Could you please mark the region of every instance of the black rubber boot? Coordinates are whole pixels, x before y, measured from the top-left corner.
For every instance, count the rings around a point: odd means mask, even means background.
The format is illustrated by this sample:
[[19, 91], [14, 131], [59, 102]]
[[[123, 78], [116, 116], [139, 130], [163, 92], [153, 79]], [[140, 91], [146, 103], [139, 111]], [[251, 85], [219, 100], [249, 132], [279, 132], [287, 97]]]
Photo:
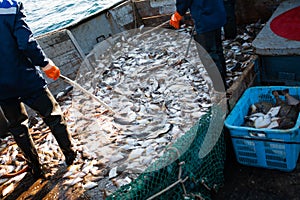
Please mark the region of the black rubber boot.
[[[74, 161], [76, 158], [76, 152], [72, 150], [71, 145], [70, 139], [69, 139], [68, 135], [64, 133], [65, 134], [60, 134], [56, 136], [55, 137], [65, 157], [65, 162], [67, 166], [72, 165]], [[54, 135], [56, 135], [55, 133]]]
[[35, 100], [31, 102], [30, 99], [27, 99], [27, 104], [32, 108], [38, 112], [43, 119], [46, 124], [50, 129], [63, 153], [65, 157], [67, 165], [71, 165], [73, 162], [76, 156], [75, 152], [72, 149], [71, 139], [67, 126], [65, 119], [64, 119], [62, 111], [59, 105], [49, 90], [50, 89], [45, 89], [36, 95]]
[[1, 107], [0, 108], [0, 138], [4, 138], [8, 136], [9, 136], [8, 123], [8, 122], [3, 113]]
[[76, 152], [72, 151], [73, 152], [64, 153], [65, 157], [65, 161], [68, 166], [72, 165], [74, 161], [76, 158]]
[[16, 135], [14, 135], [14, 138], [17, 144], [23, 153], [27, 163], [30, 169], [30, 171], [34, 178], [45, 178], [45, 175], [42, 169], [42, 165], [40, 164], [37, 151], [31, 138], [27, 130], [24, 133]]
[[45, 119], [45, 121], [49, 126], [53, 134], [65, 157], [65, 161], [68, 166], [72, 164], [73, 164], [74, 161], [76, 157], [76, 153], [72, 148], [71, 139], [70, 134], [63, 118], [59, 120], [59, 118], [55, 117], [57, 118], [49, 123], [49, 119], [51, 118]]
[[31, 167], [29, 164], [30, 172], [35, 179], [40, 179], [38, 178], [46, 179], [46, 176], [41, 166], [32, 165]]
[[28, 116], [24, 104], [20, 102], [18, 98], [14, 99], [9, 99], [6, 101], [1, 101], [1, 107], [3, 111], [5, 117], [8, 121], [8, 126], [9, 130], [13, 136], [16, 143], [23, 153], [27, 163], [30, 168], [32, 173], [34, 177], [39, 178], [44, 176], [41, 165], [39, 161], [38, 154], [32, 139], [29, 133], [28, 124]]

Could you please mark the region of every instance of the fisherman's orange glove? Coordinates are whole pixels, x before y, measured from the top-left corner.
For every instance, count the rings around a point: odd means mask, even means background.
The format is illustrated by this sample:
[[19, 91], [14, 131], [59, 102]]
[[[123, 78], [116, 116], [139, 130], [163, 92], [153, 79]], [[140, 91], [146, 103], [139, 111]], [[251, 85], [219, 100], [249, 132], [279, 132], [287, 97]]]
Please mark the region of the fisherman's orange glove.
[[41, 69], [44, 71], [48, 78], [50, 78], [54, 80], [57, 80], [59, 78], [60, 74], [60, 69], [57, 67], [55, 65], [52, 61], [52, 60], [49, 59], [49, 63], [44, 67]]
[[179, 29], [180, 25], [180, 21], [182, 18], [182, 16], [176, 11], [171, 17], [170, 21], [170, 25], [174, 27], [175, 29]]

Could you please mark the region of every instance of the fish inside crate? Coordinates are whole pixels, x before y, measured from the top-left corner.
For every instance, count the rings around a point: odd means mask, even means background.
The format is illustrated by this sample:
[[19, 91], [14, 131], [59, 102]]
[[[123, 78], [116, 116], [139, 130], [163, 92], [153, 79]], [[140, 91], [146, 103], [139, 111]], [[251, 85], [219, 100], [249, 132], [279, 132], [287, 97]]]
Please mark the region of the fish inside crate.
[[249, 108], [254, 104], [258, 102], [271, 102], [275, 105], [275, 99], [272, 92], [288, 89], [291, 96], [292, 96], [299, 100], [300, 92], [300, 87], [295, 87], [268, 86], [270, 87], [252, 87], [246, 90], [232, 111], [225, 120], [225, 125], [229, 130], [231, 136], [236, 157], [238, 162], [245, 165], [285, 171], [292, 171], [296, 166], [300, 148], [300, 136], [299, 132], [300, 118], [299, 113], [294, 127], [287, 129], [277, 129], [248, 127], [244, 125], [245, 123], [245, 116], [247, 116]]

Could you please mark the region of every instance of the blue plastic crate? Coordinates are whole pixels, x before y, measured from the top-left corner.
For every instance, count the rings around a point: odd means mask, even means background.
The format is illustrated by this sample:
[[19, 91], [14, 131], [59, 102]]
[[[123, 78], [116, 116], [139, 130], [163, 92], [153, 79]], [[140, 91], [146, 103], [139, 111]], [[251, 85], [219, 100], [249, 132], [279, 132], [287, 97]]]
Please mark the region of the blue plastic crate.
[[[300, 87], [272, 86], [266, 87], [252, 87], [246, 90], [231, 112], [225, 120], [225, 126], [229, 129], [236, 157], [238, 162], [245, 165], [273, 169], [277, 169], [283, 171], [292, 171], [296, 166], [300, 149], [300, 133], [299, 129], [300, 125], [300, 114], [298, 117], [296, 124], [293, 128], [284, 130], [278, 129], [259, 129], [243, 126], [244, 122], [244, 117], [248, 114], [248, 110], [251, 105], [258, 102], [265, 101], [275, 103], [275, 99], [272, 94], [272, 90], [278, 90], [289, 89], [290, 95], [294, 96], [295, 98], [300, 99]], [[280, 97], [284, 100], [284, 96]]]

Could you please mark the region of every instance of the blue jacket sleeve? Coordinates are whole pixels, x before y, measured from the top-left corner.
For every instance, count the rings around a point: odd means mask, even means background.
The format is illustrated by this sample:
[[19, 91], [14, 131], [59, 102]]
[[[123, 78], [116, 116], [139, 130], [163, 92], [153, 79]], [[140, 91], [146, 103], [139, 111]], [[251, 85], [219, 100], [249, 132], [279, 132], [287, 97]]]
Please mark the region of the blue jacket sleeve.
[[14, 36], [16, 37], [17, 41], [18, 48], [24, 53], [24, 55], [28, 57], [35, 66], [45, 67], [48, 63], [47, 57], [46, 56], [41, 48], [35, 39], [34, 40], [33, 34], [29, 27], [25, 21], [26, 15], [25, 17], [23, 5], [24, 4], [20, 3], [18, 8], [19, 8], [16, 15], [16, 18], [14, 30]]
[[191, 5], [193, 0], [176, 0], [176, 10], [182, 17], [185, 14], [190, 7]]

